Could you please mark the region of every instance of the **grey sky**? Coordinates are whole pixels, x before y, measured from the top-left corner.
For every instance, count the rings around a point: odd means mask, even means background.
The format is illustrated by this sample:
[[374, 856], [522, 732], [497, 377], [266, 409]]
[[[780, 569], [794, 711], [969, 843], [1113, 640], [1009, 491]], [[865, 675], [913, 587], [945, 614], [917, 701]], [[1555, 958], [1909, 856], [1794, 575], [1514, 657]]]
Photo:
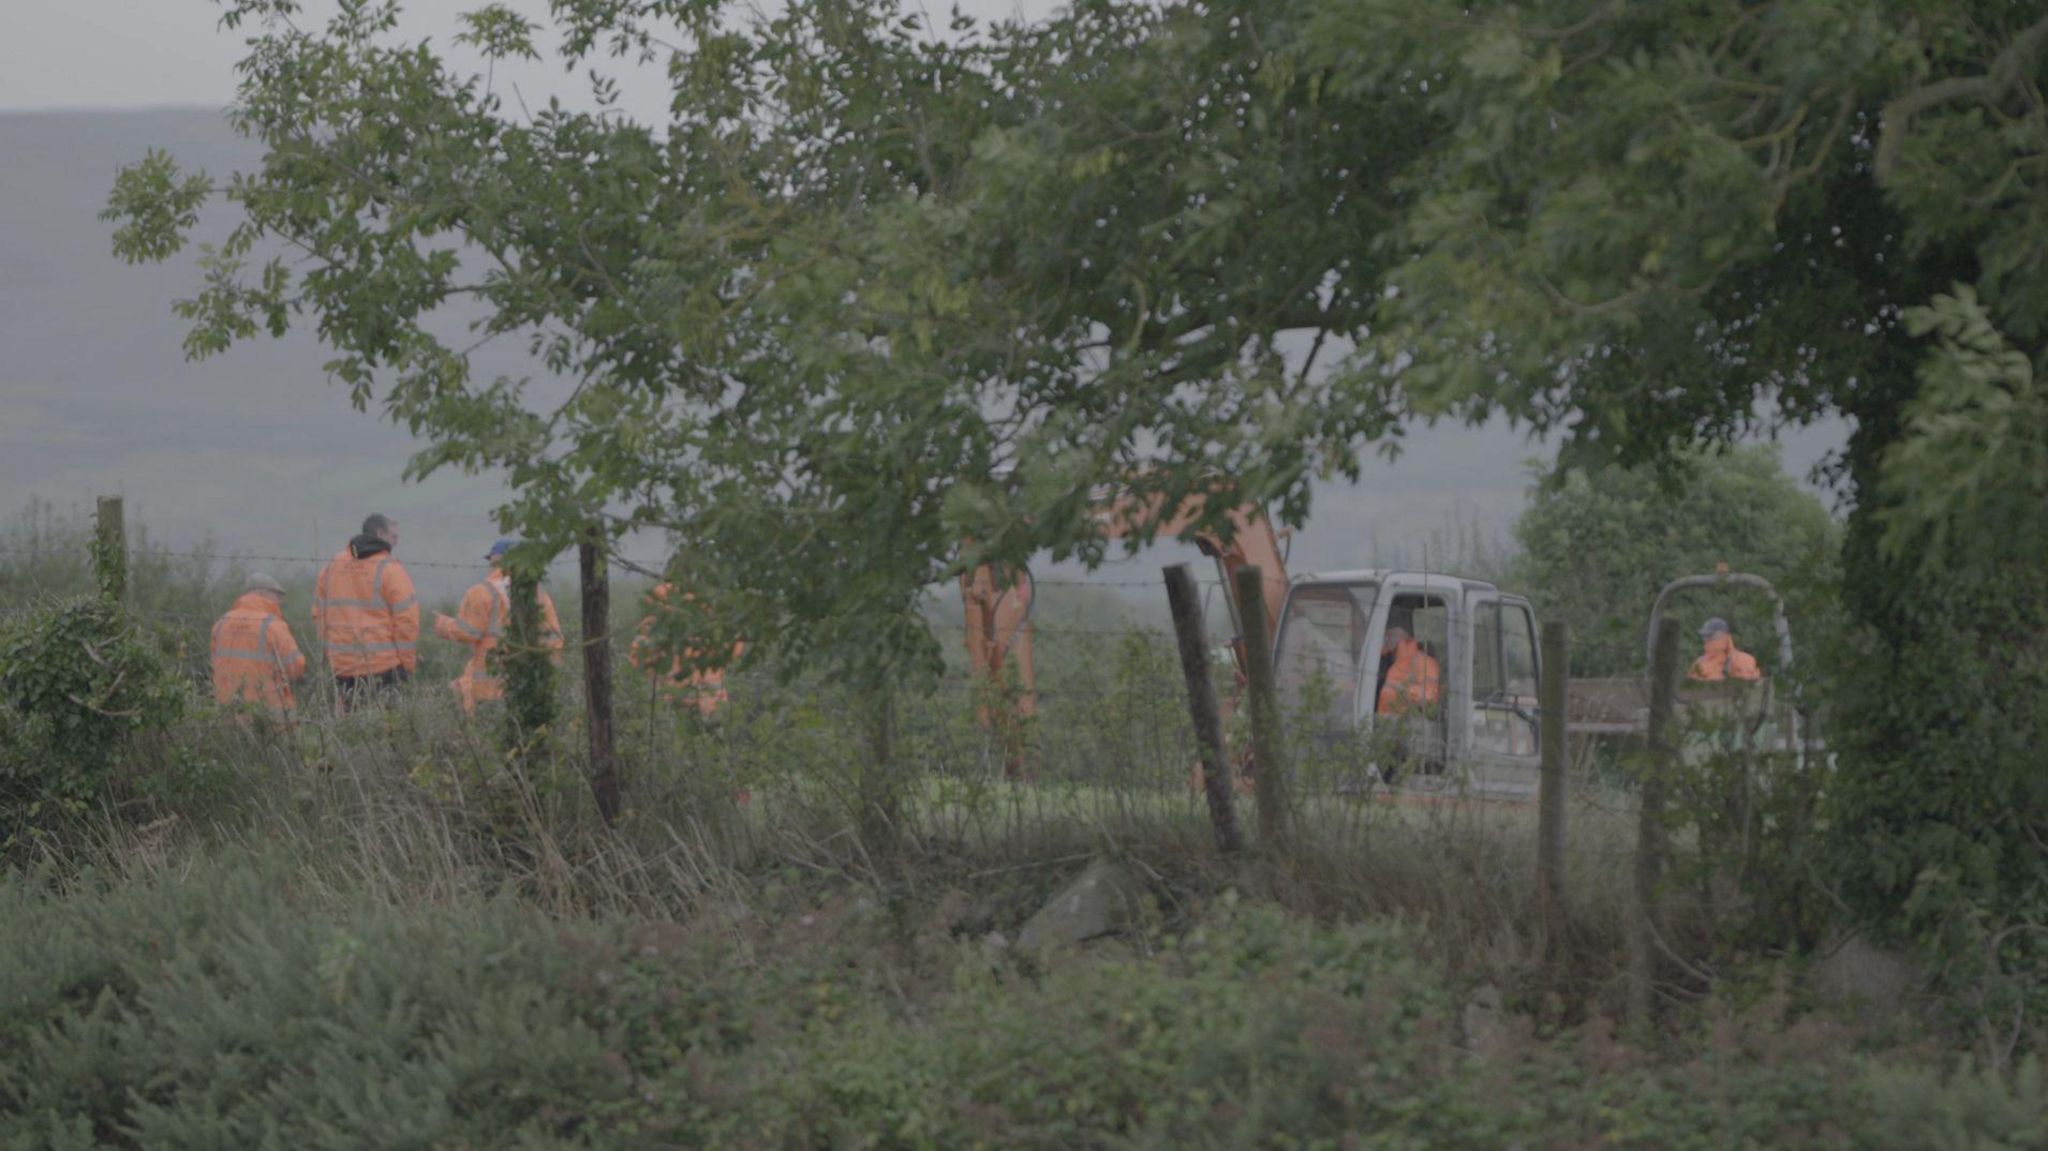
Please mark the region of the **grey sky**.
[[[366, 510], [392, 511], [407, 523], [407, 551], [464, 564], [494, 535], [487, 513], [505, 494], [496, 477], [441, 476], [423, 485], [399, 481], [414, 442], [399, 427], [349, 410], [343, 391], [324, 379], [325, 351], [305, 335], [251, 345], [201, 365], [185, 361], [171, 304], [198, 282], [189, 256], [166, 267], [129, 268], [111, 257], [107, 225], [95, 219], [116, 171], [154, 145], [218, 174], [254, 162], [252, 146], [233, 137], [217, 113], [232, 98], [240, 35], [216, 30], [218, 8], [208, 0], [0, 0], [9, 33], [0, 40], [0, 353], [0, 517], [38, 497], [81, 510], [100, 492], [127, 492], [159, 538], [314, 559], [331, 553]], [[1498, 425], [1418, 431], [1399, 462], [1371, 459], [1359, 486], [1320, 485], [1310, 523], [1295, 539], [1294, 567], [1306, 571], [1404, 561], [1455, 564], [1472, 537], [1502, 543], [1524, 500], [1527, 459], [1548, 454], [1545, 446]], [[407, 34], [448, 41], [456, 16], [478, 0], [413, 0]], [[1843, 439], [1844, 426], [1833, 421], [1789, 437], [1785, 462], [1801, 476]], [[530, 100], [547, 91], [574, 98], [558, 72], [530, 70], [507, 76]], [[1125, 569], [1151, 579], [1160, 562], [1192, 556], [1193, 548], [1163, 547]], [[666, 100], [657, 84], [629, 90], [629, 106], [656, 115]], [[1017, 13], [1015, 0], [962, 0], [962, 8], [982, 17]], [[120, 113], [4, 114], [65, 108], [130, 109]], [[450, 569], [433, 583], [459, 589], [467, 574]], [[1052, 0], [1024, 0], [1026, 15], [1052, 10]], [[132, 109], [169, 105], [193, 110], [140, 113]], [[519, 0], [527, 11], [543, 10], [546, 0]]]
[[[0, 110], [185, 106], [225, 107], [235, 87], [234, 68], [250, 30], [220, 30], [220, 5], [213, 0], [0, 0], [0, 10], [6, 13], [6, 36], [0, 36]], [[401, 34], [409, 39], [431, 38], [444, 49], [450, 49], [460, 14], [481, 7], [484, 0], [407, 0]], [[505, 66], [498, 74], [533, 101], [544, 92], [575, 102], [582, 92], [555, 66], [543, 63]], [[981, 20], [1042, 15], [1057, 7], [1053, 0], [957, 0], [959, 9]], [[648, 75], [625, 88], [625, 106], [644, 115], [657, 113], [666, 99], [655, 75]], [[334, 11], [333, 0], [306, 0], [301, 27], [314, 27]], [[546, 14], [547, 0], [509, 0], [508, 6], [535, 18]], [[930, 4], [934, 11], [947, 11], [956, 0]]]

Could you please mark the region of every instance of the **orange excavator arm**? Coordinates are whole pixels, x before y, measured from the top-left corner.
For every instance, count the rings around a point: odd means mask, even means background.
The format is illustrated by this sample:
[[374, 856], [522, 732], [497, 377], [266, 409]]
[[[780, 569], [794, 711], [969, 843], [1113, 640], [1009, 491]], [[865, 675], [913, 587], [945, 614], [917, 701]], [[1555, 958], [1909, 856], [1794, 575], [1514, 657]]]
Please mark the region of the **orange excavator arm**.
[[[982, 565], [961, 576], [968, 653], [973, 676], [995, 689], [979, 710], [983, 725], [1008, 731], [1016, 719], [1036, 713], [1035, 680], [1030, 619], [1034, 588], [1028, 571]], [[1258, 505], [1242, 504], [1226, 513], [1231, 530], [1228, 542], [1214, 532], [1198, 532], [1193, 539], [1202, 552], [1216, 561], [1233, 621], [1233, 649], [1242, 679], [1245, 659], [1243, 615], [1236, 600], [1236, 574], [1247, 565], [1261, 569], [1268, 632], [1256, 640], [1272, 644], [1288, 588], [1288, 573], [1280, 536]], [[1148, 532], [1155, 538], [1180, 536], [1201, 519], [1207, 505], [1201, 494], [1186, 499], [1171, 516], [1159, 516], [1164, 497], [1140, 496], [1125, 492], [1098, 496], [1096, 518], [1107, 540]], [[1004, 700], [1014, 703], [1014, 712], [1004, 713]]]
[[[1013, 694], [1019, 715], [1035, 715], [1035, 670], [1030, 622], [1035, 587], [1027, 569], [999, 569], [986, 563], [962, 575], [961, 584], [966, 621], [966, 641], [971, 668], [981, 682], [997, 686], [999, 697]], [[984, 707], [983, 722], [990, 720]]]

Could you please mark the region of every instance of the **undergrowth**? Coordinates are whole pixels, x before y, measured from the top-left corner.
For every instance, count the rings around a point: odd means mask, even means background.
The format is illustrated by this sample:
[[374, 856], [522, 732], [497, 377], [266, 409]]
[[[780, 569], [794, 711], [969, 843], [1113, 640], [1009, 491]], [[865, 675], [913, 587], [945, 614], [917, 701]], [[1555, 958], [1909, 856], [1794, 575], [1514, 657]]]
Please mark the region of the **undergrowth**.
[[0, 880], [0, 1145], [17, 1148], [690, 1147], [754, 1148], [1169, 1147], [1475, 1148], [2034, 1147], [2045, 1122], [2039, 1070], [2029, 1064], [2007, 1083], [1898, 1054], [1859, 1053], [1853, 1035], [1771, 993], [1746, 1006], [1709, 1002], [1676, 1038], [1650, 1046], [1618, 1036], [1603, 1015], [1542, 1036], [1528, 1017], [1475, 1002], [1422, 938], [1428, 928], [1389, 922], [1322, 924], [1267, 903], [1221, 895], [1110, 953], [1039, 960], [999, 948], [978, 932], [968, 892], [905, 909], [858, 882], [764, 881], [744, 903], [712, 898], [683, 920], [560, 920], [515, 899], [467, 900], [427, 913], [336, 890], [307, 891], [300, 863], [230, 851], [178, 873], [130, 880], [99, 872]]

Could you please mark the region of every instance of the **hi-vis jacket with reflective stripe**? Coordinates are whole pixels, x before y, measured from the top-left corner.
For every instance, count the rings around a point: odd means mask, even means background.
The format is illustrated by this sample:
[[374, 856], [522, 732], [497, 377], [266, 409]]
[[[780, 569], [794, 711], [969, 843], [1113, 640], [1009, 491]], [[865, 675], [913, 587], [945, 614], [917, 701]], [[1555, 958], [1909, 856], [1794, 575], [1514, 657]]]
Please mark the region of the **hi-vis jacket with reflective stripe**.
[[334, 675], [341, 677], [376, 676], [400, 667], [409, 672], [416, 668], [420, 614], [412, 580], [385, 544], [360, 536], [322, 570], [316, 583], [313, 617]]
[[[504, 698], [504, 683], [496, 668], [492, 667], [489, 655], [510, 628], [509, 578], [495, 568], [487, 579], [467, 590], [457, 616], [436, 615], [435, 635], [471, 647], [471, 654], [462, 674], [450, 684], [466, 712], [473, 710], [477, 702]], [[536, 588], [541, 617], [541, 644], [558, 658], [564, 642], [556, 606], [545, 589]]]
[[295, 703], [289, 682], [302, 676], [307, 665], [274, 599], [258, 591], [241, 596], [211, 630], [211, 665], [216, 701], [224, 705], [239, 702], [254, 703], [281, 715], [291, 713]]

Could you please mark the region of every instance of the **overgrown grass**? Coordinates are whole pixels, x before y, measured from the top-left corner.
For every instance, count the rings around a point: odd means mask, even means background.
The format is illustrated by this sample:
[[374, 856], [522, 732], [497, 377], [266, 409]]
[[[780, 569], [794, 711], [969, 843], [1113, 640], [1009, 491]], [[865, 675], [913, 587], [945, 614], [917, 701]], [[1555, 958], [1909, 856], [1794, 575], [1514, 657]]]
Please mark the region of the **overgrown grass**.
[[[1533, 809], [1457, 799], [1397, 806], [1336, 790], [1344, 764], [1304, 761], [1292, 852], [1220, 859], [1196, 792], [1177, 668], [1159, 636], [1075, 629], [1043, 639], [1051, 683], [1033, 733], [1032, 781], [1013, 783], [959, 680], [896, 700], [887, 810], [871, 807], [870, 716], [825, 682], [737, 676], [733, 704], [709, 721], [666, 705], [622, 670], [618, 729], [626, 811], [608, 828], [593, 811], [574, 674], [564, 722], [538, 754], [507, 757], [492, 718], [466, 722], [432, 680], [378, 710], [338, 717], [315, 696], [290, 729], [198, 705], [172, 729], [134, 735], [111, 766], [99, 809], [13, 845], [0, 899], [0, 1146], [1180, 1147], [2020, 1146], [2044, 1121], [2035, 1068], [1953, 1072], [1956, 1031], [1932, 1028], [1907, 1004], [1873, 1028], [1821, 1001], [1800, 954], [1721, 931], [1711, 843], [1681, 836], [1663, 927], [1662, 1026], [1618, 1036], [1636, 814], [1624, 789], [1586, 786], [1570, 805], [1568, 936], [1546, 941], [1535, 902]], [[1117, 939], [1059, 958], [1019, 954], [1007, 940], [1090, 860], [1117, 859], [1143, 886], [1143, 912]]]
[[1010, 913], [985, 873], [965, 872], [930, 899], [795, 867], [767, 870], [742, 888], [701, 892], [687, 915], [561, 920], [518, 898], [414, 897], [402, 905], [319, 876], [304, 857], [225, 851], [127, 877], [100, 871], [0, 880], [0, 1142], [17, 1148], [470, 1146], [819, 1148], [1092, 1147], [1978, 1147], [2030, 1145], [2045, 1119], [2035, 1067], [2006, 1083], [1911, 1056], [1859, 1052], [1854, 1032], [1799, 1010], [1780, 985], [1745, 1004], [1718, 998], [1695, 1012], [1696, 1025], [1652, 1045], [1619, 1037], [1603, 1015], [1568, 1026], [1474, 996], [1421, 925], [1380, 920], [1328, 924], [1228, 893], [1200, 900], [1108, 953], [1044, 960], [992, 947], [982, 925]]

